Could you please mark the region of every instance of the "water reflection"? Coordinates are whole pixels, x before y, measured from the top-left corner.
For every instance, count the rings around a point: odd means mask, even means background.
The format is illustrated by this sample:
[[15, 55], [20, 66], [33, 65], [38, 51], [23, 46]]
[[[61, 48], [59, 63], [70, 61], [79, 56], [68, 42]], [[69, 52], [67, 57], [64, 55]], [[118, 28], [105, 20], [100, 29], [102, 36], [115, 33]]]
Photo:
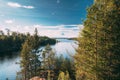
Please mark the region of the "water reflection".
[[0, 54], [0, 80], [6, 80], [7, 77], [9, 80], [15, 80], [15, 78], [16, 72], [20, 70], [20, 69], [19, 65], [15, 64], [15, 62], [19, 61], [19, 54], [17, 53], [4, 53], [3, 55], [3, 52], [1, 56]]
[[74, 54], [75, 52], [75, 48], [77, 48], [77, 44], [76, 46], [75, 41], [71, 40], [63, 39], [59, 39], [60, 42], [53, 46], [52, 45], [53, 50], [54, 48], [58, 56], [62, 55], [61, 54], [65, 57], [69, 57], [69, 56]]
[[19, 52], [3, 52], [5, 53], [0, 53], [0, 61], [3, 61], [5, 59], [12, 59], [18, 56], [19, 56]]
[[[11, 52], [2, 54], [0, 52], [0, 80], [6, 80], [7, 77], [9, 80], [15, 80], [16, 78], [16, 74], [19, 70], [20, 72], [20, 65], [19, 64], [15, 64], [15, 63], [20, 61], [19, 53], [9, 53]], [[59, 39], [57, 40], [61, 42], [56, 43], [58, 44], [52, 45], [52, 47], [56, 52], [58, 56], [62, 54], [63, 54], [63, 56], [67, 57], [70, 55], [67, 53], [74, 54], [75, 52], [74, 48], [78, 47], [77, 46], [75, 43], [75, 41], [71, 40], [63, 39]]]

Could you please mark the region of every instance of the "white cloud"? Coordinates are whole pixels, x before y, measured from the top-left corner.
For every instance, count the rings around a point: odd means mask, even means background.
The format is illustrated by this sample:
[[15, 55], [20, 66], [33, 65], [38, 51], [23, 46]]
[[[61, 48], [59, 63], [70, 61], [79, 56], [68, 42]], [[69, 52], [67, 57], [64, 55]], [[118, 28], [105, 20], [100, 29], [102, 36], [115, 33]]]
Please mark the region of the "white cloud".
[[7, 24], [11, 24], [15, 21], [11, 20], [5, 20], [5, 23]]
[[24, 8], [29, 9], [33, 9], [35, 7], [31, 6], [21, 6]]
[[8, 6], [17, 8], [18, 7], [22, 7], [20, 4], [12, 2], [8, 2], [7, 4]]
[[[38, 25], [33, 25], [32, 29], [33, 28], [32, 30], [34, 30], [34, 28], [37, 28], [39, 31], [40, 35], [43, 35], [51, 37], [77, 37], [78, 36], [80, 31], [81, 31], [82, 28], [83, 30], [83, 25], [63, 25], [50, 26]], [[69, 26], [71, 27], [68, 28], [68, 26]], [[63, 34], [65, 35], [62, 35]], [[66, 26], [67, 26], [67, 27], [66, 27]]]
[[17, 8], [21, 8], [32, 9], [34, 8], [34, 6], [30, 6], [22, 5], [18, 3], [12, 2], [8, 2], [7, 5], [11, 7]]
[[16, 25], [18, 26], [14, 25], [15, 26], [11, 25], [10, 25], [6, 27], [5, 26], [0, 28], [3, 28], [1, 29], [5, 28], [4, 29], [7, 28], [11, 30], [12, 31], [17, 31], [23, 33], [30, 32], [32, 35], [34, 33], [34, 29], [37, 28], [39, 32], [39, 35], [43, 36], [56, 37], [77, 37], [79, 34], [81, 26], [82, 27], [84, 26], [82, 25], [68, 25], [72, 27], [69, 28], [64, 26], [69, 26], [67, 25], [63, 25], [49, 26], [41, 25], [35, 24], [37, 25], [26, 26]]

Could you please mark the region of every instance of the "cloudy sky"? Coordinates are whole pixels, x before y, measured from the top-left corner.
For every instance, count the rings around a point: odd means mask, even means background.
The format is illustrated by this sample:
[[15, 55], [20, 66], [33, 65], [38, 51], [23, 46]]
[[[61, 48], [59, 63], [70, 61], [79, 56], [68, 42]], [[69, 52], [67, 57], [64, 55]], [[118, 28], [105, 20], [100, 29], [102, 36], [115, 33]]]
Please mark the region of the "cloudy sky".
[[83, 24], [82, 19], [83, 21], [86, 17], [86, 8], [90, 6], [93, 2], [93, 0], [0, 0], [0, 30], [4, 30], [4, 32], [6, 28], [10, 29], [12, 31], [16, 31], [24, 33], [27, 32], [33, 33], [34, 29], [34, 28], [38, 28], [39, 34], [43, 36], [43, 35], [51, 37], [74, 37], [78, 36], [79, 29], [83, 28]]

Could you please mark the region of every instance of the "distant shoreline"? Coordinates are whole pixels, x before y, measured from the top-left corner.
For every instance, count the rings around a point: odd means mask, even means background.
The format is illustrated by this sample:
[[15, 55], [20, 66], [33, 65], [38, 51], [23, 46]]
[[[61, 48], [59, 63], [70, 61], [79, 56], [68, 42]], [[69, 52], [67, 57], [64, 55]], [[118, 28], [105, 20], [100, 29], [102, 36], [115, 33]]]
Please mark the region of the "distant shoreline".
[[53, 38], [56, 39], [64, 39], [73, 40], [77, 40], [77, 37], [69, 38], [59, 37], [61, 38]]

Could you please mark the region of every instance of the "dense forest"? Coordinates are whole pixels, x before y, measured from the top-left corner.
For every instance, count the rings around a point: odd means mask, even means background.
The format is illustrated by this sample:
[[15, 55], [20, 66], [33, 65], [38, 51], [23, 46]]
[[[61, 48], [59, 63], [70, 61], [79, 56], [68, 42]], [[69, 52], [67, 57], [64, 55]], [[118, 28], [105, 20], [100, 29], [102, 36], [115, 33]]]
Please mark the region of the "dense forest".
[[[0, 34], [0, 51], [1, 53], [5, 53], [9, 51], [10, 52], [20, 51], [22, 46], [22, 45], [28, 37], [32, 37], [30, 38], [33, 39], [33, 35], [30, 35], [30, 33], [25, 34], [17, 32], [10, 32], [9, 28], [8, 30], [7, 28], [7, 32], [6, 36], [5, 34], [1, 29]], [[39, 36], [38, 43], [39, 46], [44, 46], [48, 44], [55, 44], [56, 42], [56, 40], [45, 36]]]
[[75, 57], [76, 79], [77, 80], [120, 80], [120, 0], [95, 0], [94, 4], [87, 10], [88, 12], [87, 18], [84, 22], [84, 28], [80, 34], [79, 39], [78, 37], [79, 46], [77, 50], [77, 52], [74, 57]]

